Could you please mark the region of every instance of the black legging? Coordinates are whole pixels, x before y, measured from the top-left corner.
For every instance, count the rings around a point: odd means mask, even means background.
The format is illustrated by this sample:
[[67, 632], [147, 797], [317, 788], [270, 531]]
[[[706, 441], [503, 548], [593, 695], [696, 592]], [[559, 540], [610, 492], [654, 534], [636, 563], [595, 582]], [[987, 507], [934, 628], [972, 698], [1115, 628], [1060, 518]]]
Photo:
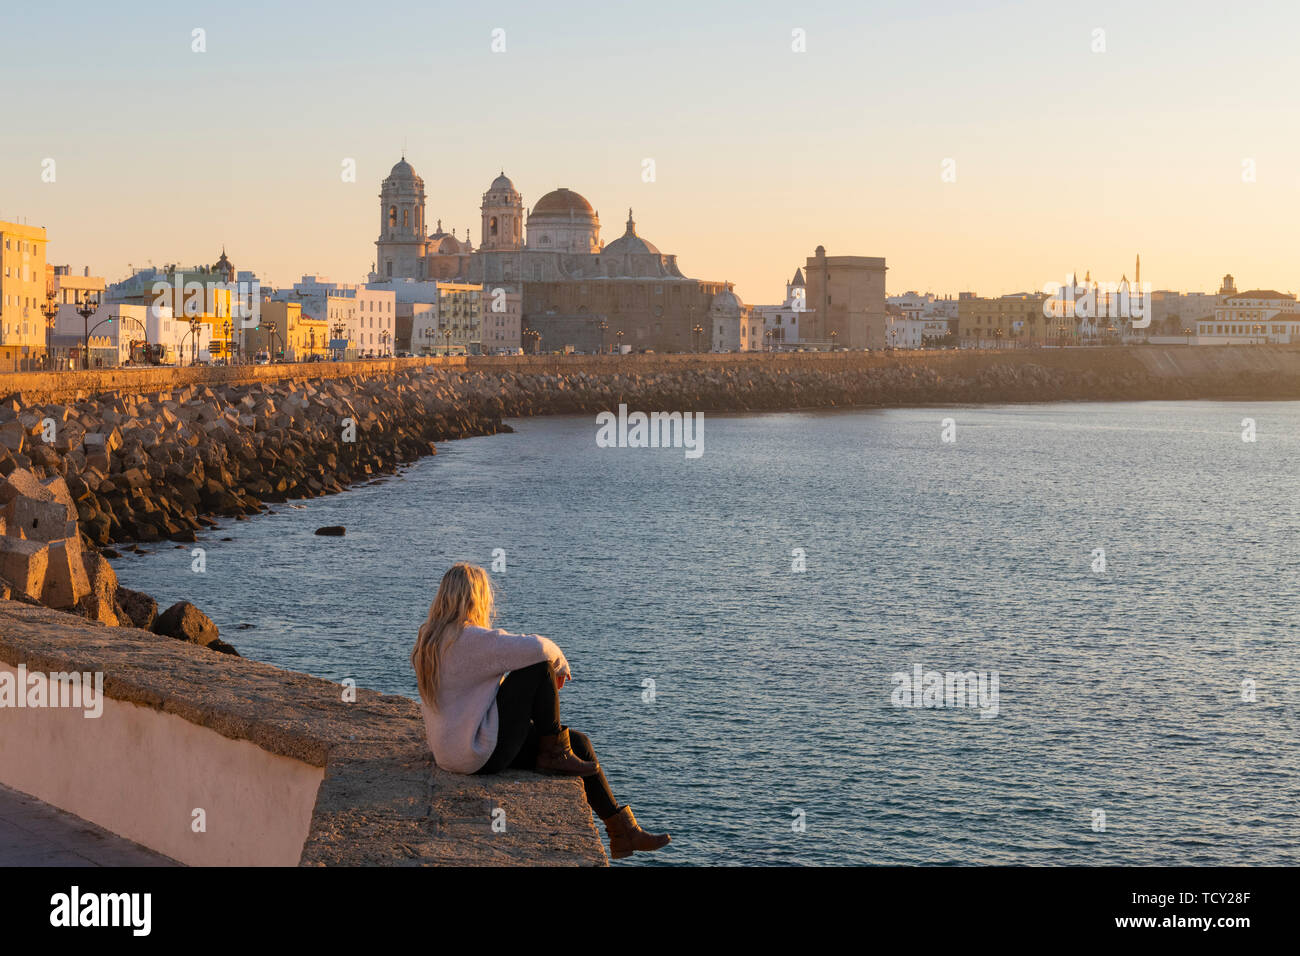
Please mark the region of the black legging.
[[[540, 737], [557, 734], [561, 730], [559, 698], [554, 669], [549, 662], [544, 661], [509, 673], [499, 686], [496, 698], [498, 713], [498, 741], [493, 752], [478, 774], [493, 774], [510, 767], [532, 770], [535, 766]], [[596, 774], [582, 778], [588, 803], [602, 820], [613, 816], [619, 809], [603, 772], [599, 770]], [[583, 733], [569, 729], [570, 745], [576, 755], [585, 760], [597, 760], [589, 738]]]

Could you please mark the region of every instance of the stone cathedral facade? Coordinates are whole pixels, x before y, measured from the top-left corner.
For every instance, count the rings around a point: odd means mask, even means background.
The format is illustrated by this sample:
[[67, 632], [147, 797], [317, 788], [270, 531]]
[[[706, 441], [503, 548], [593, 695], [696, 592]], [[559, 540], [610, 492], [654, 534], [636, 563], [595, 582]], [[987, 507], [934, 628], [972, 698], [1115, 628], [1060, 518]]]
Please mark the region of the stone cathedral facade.
[[466, 229], [464, 238], [442, 232], [441, 223], [430, 233], [425, 220], [426, 195], [424, 181], [403, 157], [383, 182], [380, 195], [380, 228], [373, 279], [452, 280], [482, 284], [485, 289], [500, 288], [522, 295], [524, 327], [540, 332], [543, 351], [569, 345], [587, 352], [618, 345], [658, 351], [707, 351], [716, 341], [716, 323], [742, 321], [746, 309], [730, 283], [693, 279], [683, 274], [674, 255], [664, 253], [638, 234], [631, 209], [621, 235], [607, 244], [601, 237], [600, 215], [582, 195], [564, 187], [545, 194], [529, 209], [511, 180], [502, 172], [482, 195], [479, 246], [475, 249]]

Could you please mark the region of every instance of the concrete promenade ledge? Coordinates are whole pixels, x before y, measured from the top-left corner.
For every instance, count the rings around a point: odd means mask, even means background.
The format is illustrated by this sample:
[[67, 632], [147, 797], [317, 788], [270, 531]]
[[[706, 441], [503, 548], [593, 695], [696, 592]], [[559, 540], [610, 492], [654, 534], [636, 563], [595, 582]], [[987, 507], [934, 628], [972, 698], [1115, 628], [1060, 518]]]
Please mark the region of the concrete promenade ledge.
[[[607, 860], [579, 780], [517, 772], [486, 777], [452, 775], [436, 768], [427, 749], [419, 707], [407, 698], [357, 688], [354, 702], [345, 702], [345, 686], [136, 629], [107, 627], [64, 613], [17, 602], [0, 602], [0, 783], [173, 860], [190, 865], [605, 865]], [[73, 699], [66, 673], [103, 674], [102, 713], [94, 718], [91, 698]], [[48, 705], [59, 690], [62, 706], [14, 706], [19, 677], [24, 675], [29, 703], [34, 685], [46, 684]]]

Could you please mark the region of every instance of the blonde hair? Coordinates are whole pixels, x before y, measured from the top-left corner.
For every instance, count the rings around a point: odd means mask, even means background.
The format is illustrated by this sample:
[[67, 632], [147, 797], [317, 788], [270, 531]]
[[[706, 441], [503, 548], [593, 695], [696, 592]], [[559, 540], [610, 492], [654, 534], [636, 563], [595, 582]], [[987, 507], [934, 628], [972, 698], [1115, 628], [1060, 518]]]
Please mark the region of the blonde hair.
[[487, 573], [480, 567], [459, 561], [444, 574], [425, 621], [421, 627], [411, 657], [421, 697], [430, 707], [436, 710], [443, 651], [459, 637], [467, 624], [486, 628], [492, 625], [494, 606], [493, 590]]

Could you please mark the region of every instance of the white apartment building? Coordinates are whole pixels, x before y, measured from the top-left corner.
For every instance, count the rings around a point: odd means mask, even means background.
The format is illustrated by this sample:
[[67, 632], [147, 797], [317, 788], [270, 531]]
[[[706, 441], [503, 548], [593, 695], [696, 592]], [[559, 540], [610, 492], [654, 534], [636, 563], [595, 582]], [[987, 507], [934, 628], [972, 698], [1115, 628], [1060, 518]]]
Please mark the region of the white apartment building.
[[1220, 299], [1212, 317], [1198, 321], [1196, 326], [1197, 344], [1211, 345], [1262, 344], [1286, 344], [1300, 340], [1300, 313], [1295, 295], [1269, 290], [1236, 291], [1231, 277], [1227, 275]]
[[[411, 343], [411, 351], [417, 355], [460, 354], [474, 354], [482, 351], [483, 294], [481, 285], [476, 284], [439, 281], [418, 283], [422, 285], [435, 286], [435, 294], [428, 301], [413, 305]], [[516, 324], [513, 341], [518, 342], [519, 334], [517, 322], [521, 312], [522, 300], [521, 296], [515, 303]]]
[[306, 275], [289, 290], [277, 290], [271, 299], [300, 303], [303, 315], [312, 319], [325, 321], [331, 341], [343, 340], [347, 342], [343, 358], [347, 360], [392, 355], [395, 349], [396, 323], [396, 297], [392, 289], [356, 284], [337, 283], [317, 275]]
[[[511, 286], [504, 289], [504, 297], [491, 298], [491, 290], [485, 293], [482, 285], [441, 280], [395, 279], [378, 279], [367, 284], [370, 289], [388, 291], [403, 307], [410, 305], [412, 312], [411, 350], [413, 354], [440, 354], [446, 349], [463, 354], [474, 354], [494, 347], [518, 349], [522, 321], [522, 295]], [[486, 345], [482, 337], [482, 319], [494, 301], [501, 301], [507, 311], [498, 314], [502, 323], [493, 323], [493, 329], [502, 335], [499, 345]], [[437, 330], [437, 335], [426, 334], [429, 327]], [[433, 326], [428, 325], [432, 314]]]
[[87, 320], [77, 311], [74, 303], [61, 304], [55, 320], [54, 337], [61, 357], [67, 358], [70, 350], [79, 348], [89, 334], [91, 345], [91, 366], [107, 367], [143, 359], [141, 345], [146, 344], [163, 346], [162, 363], [189, 365], [192, 361], [211, 361], [210, 349], [213, 326], [205, 321], [192, 324], [184, 319], [176, 319], [170, 307], [113, 302], [101, 304]]

